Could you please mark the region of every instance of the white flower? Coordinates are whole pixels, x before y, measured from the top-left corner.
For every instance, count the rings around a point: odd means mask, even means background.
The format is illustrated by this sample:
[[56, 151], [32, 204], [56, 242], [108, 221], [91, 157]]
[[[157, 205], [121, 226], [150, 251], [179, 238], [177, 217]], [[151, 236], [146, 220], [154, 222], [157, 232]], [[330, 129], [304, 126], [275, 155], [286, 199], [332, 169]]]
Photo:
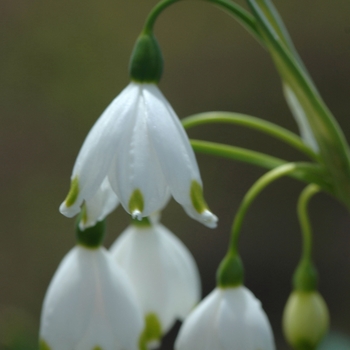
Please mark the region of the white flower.
[[175, 350], [271, 350], [275, 349], [271, 328], [266, 315], [262, 309], [261, 304], [247, 288], [241, 286], [239, 287], [222, 289], [218, 288], [214, 289], [192, 312], [185, 321], [181, 328], [175, 344]]
[[112, 255], [119, 265], [125, 270], [133, 285], [146, 318], [150, 315], [156, 316], [160, 327], [160, 336], [167, 332], [177, 319], [183, 320], [200, 300], [200, 277], [194, 260], [190, 253], [183, 243], [166, 228], [159, 223], [143, 226], [135, 225], [129, 226], [114, 243], [110, 250]]
[[140, 219], [162, 209], [166, 203], [170, 192], [176, 201], [183, 206], [188, 215], [210, 227], [216, 227], [217, 217], [209, 211], [202, 195], [202, 183], [195, 157], [187, 136], [178, 118], [170, 105], [155, 84], [148, 84], [131, 82], [112, 102], [97, 121], [88, 135], [81, 149], [72, 172], [72, 179], [70, 192], [60, 208], [61, 212], [66, 216], [71, 217], [79, 213], [83, 201], [87, 201], [95, 195], [104, 179], [108, 177], [110, 184], [126, 211]]
[[143, 319], [135, 294], [126, 275], [116, 264], [104, 248], [91, 249], [76, 245], [65, 257], [59, 266], [48, 289], [43, 306], [41, 318], [40, 334], [41, 350], [137, 350], [139, 339], [143, 329]]

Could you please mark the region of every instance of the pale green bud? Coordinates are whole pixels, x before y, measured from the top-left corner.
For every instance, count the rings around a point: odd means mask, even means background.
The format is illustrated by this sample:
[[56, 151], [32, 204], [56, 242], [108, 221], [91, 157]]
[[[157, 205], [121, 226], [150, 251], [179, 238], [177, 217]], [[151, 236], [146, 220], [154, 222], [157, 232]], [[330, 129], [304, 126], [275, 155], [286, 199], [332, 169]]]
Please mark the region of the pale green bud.
[[285, 307], [283, 317], [283, 332], [289, 344], [296, 350], [310, 350], [315, 349], [329, 329], [329, 314], [327, 306], [321, 295], [316, 291], [311, 291], [307, 292], [303, 291], [294, 291], [290, 296]]

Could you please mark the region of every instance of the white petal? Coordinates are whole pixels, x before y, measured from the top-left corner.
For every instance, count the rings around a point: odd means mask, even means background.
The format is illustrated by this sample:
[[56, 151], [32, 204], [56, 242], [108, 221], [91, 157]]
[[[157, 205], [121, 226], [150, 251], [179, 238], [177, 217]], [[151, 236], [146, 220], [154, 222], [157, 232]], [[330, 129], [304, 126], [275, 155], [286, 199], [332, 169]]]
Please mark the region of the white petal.
[[130, 83], [110, 104], [97, 121], [87, 136], [76, 160], [71, 178], [71, 180], [78, 179], [79, 187], [79, 193], [73, 205], [67, 206], [64, 201], [59, 210], [66, 216], [73, 216], [80, 211], [80, 207], [83, 201], [89, 199], [94, 196], [106, 176], [111, 165], [112, 161], [115, 156], [117, 147], [124, 130], [124, 126], [133, 116], [137, 107], [136, 102], [138, 95], [138, 85]]
[[166, 202], [168, 197], [168, 189], [160, 166], [154, 150], [150, 142], [147, 126], [151, 111], [149, 110], [148, 101], [145, 100], [143, 93], [143, 85], [139, 85], [139, 92], [137, 100], [137, 107], [131, 123], [124, 127], [124, 132], [118, 149], [118, 153], [112, 166], [109, 175], [111, 183], [125, 209], [130, 213], [129, 202], [134, 190], [140, 190], [143, 198], [144, 206], [140, 211], [143, 217], [161, 209]]
[[283, 87], [285, 98], [290, 109], [299, 128], [301, 136], [304, 141], [313, 151], [317, 153], [319, 149], [318, 145], [308, 121], [305, 110], [300, 103], [297, 97], [291, 88], [284, 82]]
[[194, 181], [202, 187], [202, 183], [198, 167], [194, 153], [186, 133], [179, 120], [176, 114], [166, 99], [155, 84], [144, 84], [143, 93], [149, 109], [148, 127], [150, 138], [157, 156], [165, 178], [172, 194], [175, 200], [183, 206], [188, 215], [210, 227], [216, 227], [217, 217], [208, 210], [199, 213], [194, 207], [191, 197], [191, 187]]
[[225, 350], [237, 349], [246, 350], [253, 350], [257, 349], [266, 350], [274, 350], [274, 345], [272, 331], [266, 315], [262, 309], [260, 301], [256, 299], [254, 295], [244, 286], [235, 288], [228, 288], [224, 290], [219, 312], [218, 326], [220, 342]]
[[138, 341], [143, 327], [143, 323], [134, 292], [124, 272], [117, 268], [108, 253], [103, 249], [88, 249], [78, 246], [69, 252], [60, 265], [50, 285], [45, 298], [42, 313], [40, 331], [40, 338], [44, 340], [52, 350], [61, 350], [74, 349], [78, 350], [93, 349], [98, 346], [104, 350], [138, 349]]
[[85, 209], [84, 218], [80, 221], [79, 226], [82, 231], [87, 228], [95, 225], [97, 221], [101, 221], [107, 217], [117, 206], [119, 203], [118, 199], [111, 187], [109, 183], [108, 178], [105, 178], [99, 189], [95, 195], [91, 198], [85, 202]]
[[260, 303], [249, 290], [242, 286], [242, 287], [221, 289], [217, 288], [206, 298], [197, 307], [187, 318], [181, 328], [175, 344], [175, 350], [193, 350], [206, 349], [211, 350], [215, 349], [220, 350], [273, 350], [275, 349], [271, 327]]
[[175, 350], [223, 350], [219, 342], [217, 325], [218, 311], [221, 300], [221, 290], [215, 288], [192, 312], [186, 319], [179, 331], [175, 344]]
[[195, 156], [186, 134], [178, 118], [166, 99], [161, 93], [157, 86], [153, 84], [148, 84], [144, 86], [143, 92], [149, 109], [150, 116], [147, 120], [150, 136], [165, 176], [175, 200], [181, 203], [188, 200], [190, 188], [192, 180], [196, 180], [200, 184], [202, 184]]
[[117, 240], [111, 248], [111, 252], [116, 260], [125, 270], [134, 286], [145, 315], [152, 313], [157, 315], [161, 323], [163, 334], [172, 326], [176, 319], [185, 317], [199, 300], [200, 296], [200, 281], [198, 271], [194, 261], [186, 247], [168, 230], [159, 223], [149, 228], [139, 228], [131, 225]]

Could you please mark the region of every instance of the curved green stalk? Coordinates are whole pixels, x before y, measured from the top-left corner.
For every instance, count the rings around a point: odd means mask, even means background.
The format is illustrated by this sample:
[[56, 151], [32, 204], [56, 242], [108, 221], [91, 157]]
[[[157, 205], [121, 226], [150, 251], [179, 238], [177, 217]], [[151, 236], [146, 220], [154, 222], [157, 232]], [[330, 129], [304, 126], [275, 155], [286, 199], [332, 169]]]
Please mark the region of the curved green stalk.
[[297, 163], [287, 163], [270, 171], [257, 180], [249, 190], [244, 197], [236, 214], [234, 219], [231, 231], [231, 237], [229, 245], [229, 253], [233, 256], [238, 256], [238, 242], [239, 240], [241, 227], [247, 211], [252, 203], [260, 192], [268, 186], [268, 185], [281, 177], [288, 175], [296, 171], [301, 165]]
[[[223, 144], [206, 141], [190, 139], [190, 141], [193, 148], [196, 152], [223, 157], [226, 158], [248, 163], [268, 169], [273, 169], [288, 163], [288, 162], [279, 158], [271, 156], [258, 152], [238, 147], [225, 145]], [[304, 162], [302, 167], [300, 167], [290, 174], [290, 176], [298, 180], [309, 183], [316, 183], [326, 192], [333, 194], [333, 189], [327, 176], [327, 175], [321, 165]]]
[[[257, 27], [255, 18], [250, 13], [240, 6], [232, 1], [224, 0], [203, 0], [214, 4], [223, 9], [238, 20], [248, 32], [250, 32], [263, 46], [263, 41], [260, 33]], [[144, 33], [148, 33], [152, 32], [155, 22], [158, 17], [166, 8], [175, 3], [182, 0], [163, 0], [158, 3], [152, 10], [146, 20], [143, 31]]]
[[204, 124], [213, 123], [225, 123], [236, 124], [252, 128], [270, 135], [281, 140], [302, 152], [315, 161], [320, 162], [319, 156], [301, 140], [301, 138], [297, 135], [284, 128], [270, 122], [254, 117], [243, 114], [226, 112], [209, 112], [198, 114], [182, 119], [182, 123], [185, 129]]
[[250, 13], [240, 6], [233, 1], [221, 0], [203, 0], [209, 2], [210, 2], [216, 5], [224, 10], [235, 18], [238, 22], [242, 24], [245, 29], [252, 34], [255, 39], [264, 46], [264, 42], [258, 29], [256, 21], [254, 17]]
[[321, 190], [317, 185], [311, 184], [305, 188], [301, 195], [300, 195], [297, 207], [298, 216], [301, 227], [302, 234], [303, 240], [303, 247], [302, 260], [307, 261], [311, 261], [312, 245], [312, 233], [307, 207], [310, 200], [313, 196]]
[[308, 204], [313, 195], [319, 192], [320, 188], [316, 185], [313, 184], [306, 187], [301, 194], [299, 198], [297, 207], [298, 217], [302, 233], [302, 254], [298, 265], [293, 275], [293, 286], [295, 290], [307, 292], [317, 291], [318, 277], [317, 271], [312, 261], [312, 231], [308, 211]]
[[168, 7], [174, 3], [181, 1], [182, 0], [163, 0], [158, 3], [152, 10], [148, 16], [145, 23], [143, 31], [145, 33], [149, 33], [153, 31], [153, 28], [156, 20], [161, 13]]

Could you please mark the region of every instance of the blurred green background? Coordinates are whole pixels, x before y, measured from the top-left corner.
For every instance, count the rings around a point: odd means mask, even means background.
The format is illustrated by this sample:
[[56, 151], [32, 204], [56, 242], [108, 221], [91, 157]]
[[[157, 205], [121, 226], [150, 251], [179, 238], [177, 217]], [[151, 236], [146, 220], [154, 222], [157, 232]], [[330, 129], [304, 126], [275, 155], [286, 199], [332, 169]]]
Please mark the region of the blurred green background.
[[[128, 83], [127, 65], [132, 48], [147, 14], [157, 0], [0, 0], [0, 183], [1, 188], [0, 203], [1, 230], [0, 249], [0, 349], [35, 349], [41, 306], [46, 289], [59, 262], [74, 244], [74, 220], [59, 215], [58, 208], [68, 191], [70, 174], [77, 154], [86, 134], [106, 106]], [[217, 110], [235, 111], [260, 117], [298, 131], [282, 97], [280, 81], [269, 56], [236, 21], [204, 1], [185, 1], [168, 9], [157, 21], [156, 31], [165, 59], [165, 70], [160, 87], [181, 118], [199, 112]], [[300, 233], [295, 211], [296, 200], [304, 185], [290, 179], [282, 179], [263, 192], [249, 212], [242, 231], [241, 253], [246, 269], [246, 284], [262, 302], [274, 329], [278, 349], [289, 349], [282, 338], [280, 321], [284, 304], [290, 292], [290, 279], [300, 254]], [[276, 0], [275, 4], [283, 17], [298, 50], [326, 102], [335, 115], [346, 135], [350, 137], [349, 100], [350, 68], [350, 2], [346, 0], [291, 1]], [[199, 266], [203, 283], [203, 297], [215, 287], [215, 271], [226, 250], [232, 218], [245, 192], [264, 171], [252, 166], [202, 155], [198, 155], [207, 201], [220, 220], [217, 230], [211, 230], [188, 218], [178, 203], [171, 202], [163, 214], [163, 223], [183, 240], [192, 252]], [[315, 235], [315, 258], [321, 277], [320, 290], [329, 305], [332, 330], [341, 335], [350, 335], [350, 216], [346, 209], [330, 197], [320, 194], [311, 202], [311, 213]], [[277, 141], [253, 131], [233, 126], [211, 125], [189, 130], [190, 137], [216, 141], [249, 148], [290, 160], [304, 160], [300, 154]], [[108, 220], [107, 247], [128, 224], [128, 217], [121, 207]], [[350, 349], [349, 343], [343, 347], [334, 335], [322, 349]], [[165, 340], [161, 349], [171, 349], [176, 327]], [[336, 339], [338, 347], [332, 345], [332, 339]]]

